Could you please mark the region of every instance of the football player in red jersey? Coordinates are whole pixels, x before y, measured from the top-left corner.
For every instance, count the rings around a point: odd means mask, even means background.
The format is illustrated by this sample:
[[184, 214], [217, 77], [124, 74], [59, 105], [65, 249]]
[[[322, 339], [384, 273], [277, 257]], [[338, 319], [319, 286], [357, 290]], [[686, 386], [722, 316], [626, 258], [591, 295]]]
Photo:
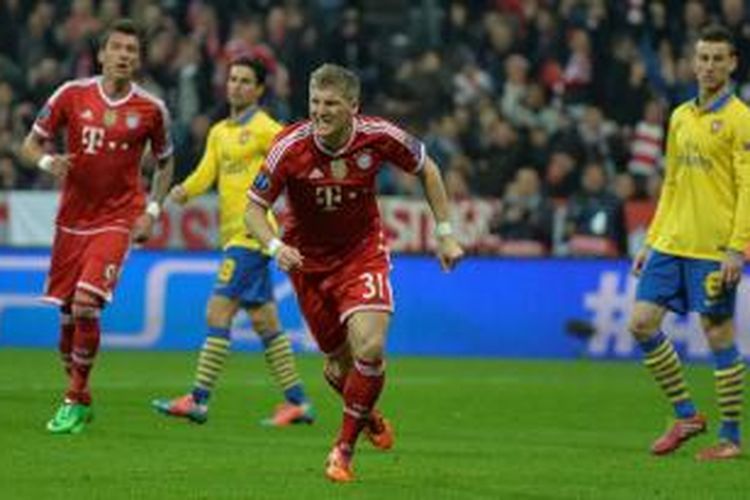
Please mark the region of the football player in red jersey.
[[[310, 82], [309, 119], [289, 126], [279, 134], [250, 190], [246, 220], [250, 231], [267, 247], [282, 269], [289, 272], [303, 313], [313, 335], [326, 357], [324, 377], [344, 399], [343, 420], [338, 437], [328, 457], [325, 473], [332, 481], [345, 482], [353, 480], [352, 459], [356, 441], [362, 431], [377, 448], [388, 449], [394, 444], [391, 424], [375, 409], [385, 378], [384, 347], [393, 304], [390, 280], [390, 262], [376, 200], [375, 181], [378, 170], [387, 163], [419, 177], [436, 222], [437, 255], [445, 271], [451, 270], [463, 256], [463, 251], [453, 234], [449, 218], [449, 205], [438, 167], [426, 154], [423, 143], [385, 119], [358, 114], [360, 84], [357, 75], [342, 67], [326, 63], [311, 74]], [[284, 191], [288, 210], [283, 241], [277, 238], [265, 218], [265, 212]]]
[[[173, 164], [168, 112], [162, 101], [147, 92], [134, 82], [143, 47], [137, 26], [128, 19], [115, 21], [105, 34], [97, 56], [103, 73], [96, 77], [67, 81], [54, 92], [38, 115], [23, 145], [23, 154], [28, 161], [61, 179], [62, 191], [45, 295], [45, 299], [61, 307], [61, 330], [59, 347], [69, 381], [62, 405], [46, 427], [51, 433], [79, 433], [92, 418], [89, 377], [100, 343], [100, 311], [111, 298], [125, 257], [131, 242], [144, 242], [150, 237], [172, 180]], [[158, 160], [153, 180], [151, 200], [147, 203], [142, 187], [140, 161], [147, 144]], [[48, 152], [47, 143], [61, 130], [66, 132], [66, 154]]]

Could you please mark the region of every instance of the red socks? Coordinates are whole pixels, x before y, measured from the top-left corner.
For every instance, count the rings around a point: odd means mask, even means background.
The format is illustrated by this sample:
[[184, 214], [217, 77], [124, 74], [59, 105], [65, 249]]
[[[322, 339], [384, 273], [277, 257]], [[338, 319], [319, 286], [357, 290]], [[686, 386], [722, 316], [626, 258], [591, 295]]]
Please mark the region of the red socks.
[[71, 377], [66, 395], [67, 399], [84, 404], [90, 404], [91, 398], [88, 385], [89, 377], [100, 342], [100, 325], [99, 318], [84, 318], [75, 318], [75, 333], [73, 337], [71, 357]]
[[75, 329], [75, 325], [69, 309], [62, 309], [60, 319], [60, 336], [58, 346], [61, 360], [66, 373], [70, 378], [72, 367], [72, 360], [71, 356], [73, 345], [73, 341]]
[[344, 407], [343, 421], [339, 436], [337, 440], [337, 445], [351, 452], [354, 448], [358, 436], [365, 424], [382, 390], [385, 379], [385, 364], [383, 360], [368, 361], [357, 359], [354, 363], [354, 367], [347, 376], [343, 387]]

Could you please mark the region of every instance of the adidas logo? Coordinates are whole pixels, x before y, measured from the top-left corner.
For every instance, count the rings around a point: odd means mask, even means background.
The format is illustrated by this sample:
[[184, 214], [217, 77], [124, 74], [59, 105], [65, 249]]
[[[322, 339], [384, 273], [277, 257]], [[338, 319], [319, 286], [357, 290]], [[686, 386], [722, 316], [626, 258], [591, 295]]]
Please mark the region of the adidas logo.
[[309, 179], [313, 180], [322, 178], [324, 176], [322, 172], [317, 168], [314, 168], [310, 174], [309, 173], [308, 179]]

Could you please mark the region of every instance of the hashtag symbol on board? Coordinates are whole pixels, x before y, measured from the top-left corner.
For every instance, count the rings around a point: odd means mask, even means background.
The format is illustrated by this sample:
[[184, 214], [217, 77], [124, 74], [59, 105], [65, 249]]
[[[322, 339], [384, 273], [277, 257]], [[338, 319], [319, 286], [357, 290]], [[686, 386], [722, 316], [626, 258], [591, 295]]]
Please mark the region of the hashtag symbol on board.
[[606, 355], [613, 349], [615, 354], [622, 355], [630, 354], [634, 346], [634, 342], [627, 328], [628, 317], [630, 312], [635, 291], [635, 279], [629, 275], [616, 271], [605, 271], [600, 274], [598, 290], [584, 294], [584, 308], [591, 313], [591, 322], [595, 332], [588, 345], [588, 352], [593, 355]]

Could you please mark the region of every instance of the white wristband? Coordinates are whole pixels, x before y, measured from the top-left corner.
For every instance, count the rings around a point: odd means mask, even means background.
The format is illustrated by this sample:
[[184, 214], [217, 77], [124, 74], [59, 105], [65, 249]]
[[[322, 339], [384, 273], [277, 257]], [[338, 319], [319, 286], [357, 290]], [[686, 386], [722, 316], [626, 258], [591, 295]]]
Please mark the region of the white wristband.
[[453, 234], [452, 226], [450, 222], [446, 221], [436, 223], [435, 231], [435, 235], [439, 237], [443, 237], [448, 236]]
[[149, 215], [155, 220], [158, 220], [161, 212], [161, 208], [158, 202], [154, 201], [150, 201], [147, 205], [145, 212]]
[[54, 160], [52, 155], [49, 154], [45, 154], [38, 160], [37, 164], [38, 168], [45, 171], [50, 172], [52, 168], [52, 164]]
[[267, 247], [269, 254], [274, 258], [284, 243], [278, 238], [272, 238], [268, 243]]

